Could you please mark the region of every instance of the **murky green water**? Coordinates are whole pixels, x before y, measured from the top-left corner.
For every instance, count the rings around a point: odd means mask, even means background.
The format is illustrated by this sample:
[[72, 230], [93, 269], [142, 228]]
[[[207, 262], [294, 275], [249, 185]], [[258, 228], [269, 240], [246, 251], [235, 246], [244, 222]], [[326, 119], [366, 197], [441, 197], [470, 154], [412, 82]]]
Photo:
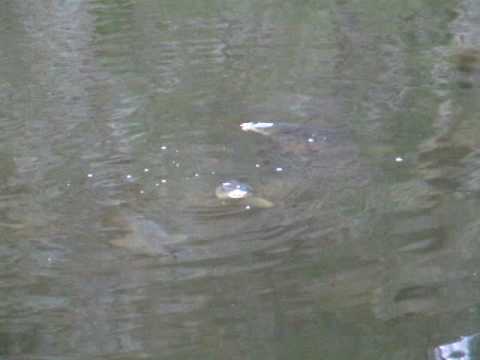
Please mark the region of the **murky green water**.
[[[415, 0], [406, 2], [374, 0], [264, 1], [2, 0], [0, 8], [0, 357], [9, 359], [476, 359], [479, 353], [480, 313], [480, 150], [479, 99], [480, 61], [480, 2]], [[223, 202], [215, 198], [215, 187], [230, 178], [246, 182], [255, 189], [256, 195], [275, 204], [270, 208], [258, 208], [243, 202]], [[241, 131], [239, 124], [248, 121], [280, 121], [312, 128], [312, 139], [294, 135], [266, 137]]]

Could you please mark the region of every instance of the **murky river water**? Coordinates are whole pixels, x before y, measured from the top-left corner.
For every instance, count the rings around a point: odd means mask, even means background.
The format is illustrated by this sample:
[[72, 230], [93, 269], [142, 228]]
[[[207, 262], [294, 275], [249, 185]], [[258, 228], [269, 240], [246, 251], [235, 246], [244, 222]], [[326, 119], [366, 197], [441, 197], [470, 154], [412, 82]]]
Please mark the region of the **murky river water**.
[[[12, 359], [478, 359], [480, 324], [480, 151], [479, 98], [480, 60], [480, 3], [474, 0], [359, 1], [263, 1], [1, 0], [0, 9], [0, 358]], [[252, 185], [256, 195], [275, 204], [264, 208], [216, 199], [215, 187], [232, 178]], [[312, 135], [263, 136], [241, 131], [240, 124], [249, 121], [296, 123]]]

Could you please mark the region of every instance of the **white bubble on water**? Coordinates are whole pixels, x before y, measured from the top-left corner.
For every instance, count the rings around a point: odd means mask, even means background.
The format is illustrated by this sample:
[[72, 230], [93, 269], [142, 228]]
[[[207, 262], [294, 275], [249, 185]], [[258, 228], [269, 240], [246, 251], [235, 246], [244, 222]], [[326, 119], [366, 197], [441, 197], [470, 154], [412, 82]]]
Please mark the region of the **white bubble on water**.
[[251, 208], [251, 206], [250, 205], [246, 205], [245, 208], [246, 210], [250, 210]]
[[93, 174], [92, 173], [88, 173], [87, 176], [88, 178], [92, 178], [93, 176]]
[[150, 171], [149, 168], [145, 168], [144, 171], [146, 173], [148, 173]]
[[308, 138], [307, 142], [308, 141], [310, 143], [311, 143], [315, 142], [315, 139], [313, 138]]
[[162, 179], [161, 182], [162, 183], [167, 183], [167, 180], [166, 179]]
[[161, 150], [166, 150], [167, 148], [167, 146], [163, 145], [165, 146], [161, 146]]
[[401, 157], [397, 157], [394, 159], [396, 160], [394, 161], [399, 163], [404, 161], [405, 160]]
[[255, 164], [256, 169], [257, 168], [260, 168], [261, 165], [257, 163], [258, 164]]
[[283, 168], [282, 167], [278, 167], [274, 170], [277, 172], [283, 172]]

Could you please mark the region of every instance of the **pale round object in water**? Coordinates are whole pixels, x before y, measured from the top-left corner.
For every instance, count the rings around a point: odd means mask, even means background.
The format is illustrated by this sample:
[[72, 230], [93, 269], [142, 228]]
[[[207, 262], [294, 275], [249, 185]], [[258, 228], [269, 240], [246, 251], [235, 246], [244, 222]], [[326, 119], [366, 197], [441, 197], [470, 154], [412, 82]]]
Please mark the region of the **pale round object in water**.
[[253, 208], [270, 208], [275, 205], [270, 201], [253, 195], [253, 189], [250, 185], [240, 182], [236, 180], [229, 180], [224, 182], [223, 182], [216, 188], [215, 192], [218, 199], [234, 201], [244, 205], [246, 210]]
[[215, 192], [217, 197], [220, 199], [242, 199], [252, 195], [253, 189], [247, 184], [234, 180], [229, 180], [224, 182], [223, 182], [217, 187]]

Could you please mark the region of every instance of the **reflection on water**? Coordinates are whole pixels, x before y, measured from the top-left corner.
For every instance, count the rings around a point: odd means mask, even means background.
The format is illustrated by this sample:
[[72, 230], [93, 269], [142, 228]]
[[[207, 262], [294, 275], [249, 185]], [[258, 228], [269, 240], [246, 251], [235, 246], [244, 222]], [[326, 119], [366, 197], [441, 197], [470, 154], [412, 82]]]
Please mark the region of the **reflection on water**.
[[[478, 130], [478, 5], [472, 1], [418, 1], [398, 6], [377, 1], [262, 2], [169, 2], [117, 0], [49, 0], [45, 2], [7, 0], [0, 3], [0, 272], [1, 301], [0, 355], [10, 358], [63, 358], [69, 355], [102, 358], [326, 359], [419, 358], [476, 358], [478, 319], [479, 150]], [[240, 202], [218, 197], [214, 189], [231, 178], [250, 185], [255, 195]], [[257, 122], [290, 124], [279, 133], [263, 136], [242, 131], [241, 123]]]
[[466, 360], [473, 359], [477, 359], [479, 355], [478, 343], [479, 339], [479, 334], [475, 334], [470, 336], [462, 336], [457, 340], [450, 343], [443, 344], [435, 347], [431, 353], [431, 359], [436, 360], [463, 359]]

